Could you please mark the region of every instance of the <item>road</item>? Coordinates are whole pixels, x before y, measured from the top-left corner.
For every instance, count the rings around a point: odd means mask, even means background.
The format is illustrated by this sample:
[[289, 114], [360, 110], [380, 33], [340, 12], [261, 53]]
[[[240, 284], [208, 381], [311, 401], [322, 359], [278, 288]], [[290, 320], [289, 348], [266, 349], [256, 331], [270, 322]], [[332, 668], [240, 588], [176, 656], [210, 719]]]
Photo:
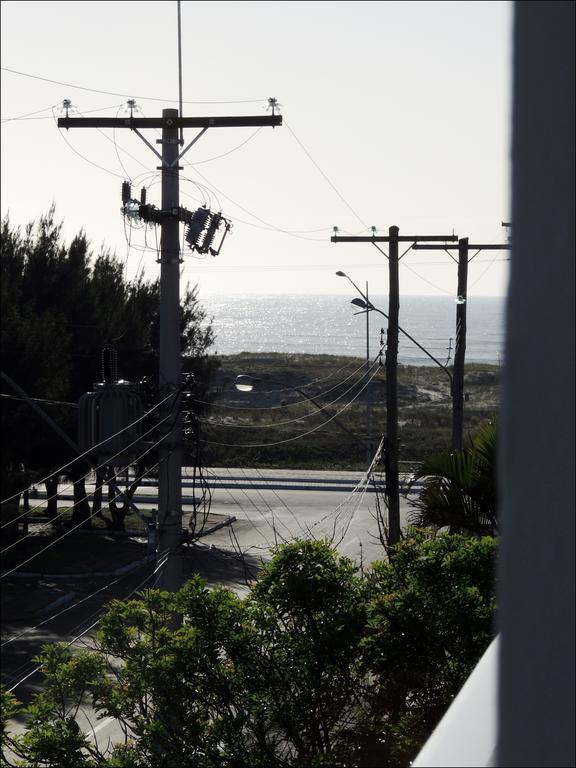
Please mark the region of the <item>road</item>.
[[[211, 584], [225, 584], [241, 594], [248, 592], [246, 578], [255, 574], [261, 562], [269, 557], [274, 546], [297, 537], [331, 538], [340, 552], [355, 560], [359, 567], [366, 568], [375, 560], [384, 558], [384, 551], [379, 540], [375, 512], [376, 494], [357, 488], [358, 473], [321, 473], [278, 471], [218, 470], [211, 473], [211, 511], [226, 518], [235, 517], [235, 522], [201, 539], [184, 557], [187, 573], [198, 572]], [[4, 626], [2, 642], [9, 641], [17, 635], [26, 633], [3, 648], [3, 679], [11, 685], [35, 667], [30, 661], [44, 643], [70, 641], [88, 624], [90, 618], [112, 597], [123, 597], [138, 586], [154, 567], [150, 566], [121, 579], [118, 584], [38, 629], [33, 628], [37, 621]], [[145, 513], [156, 505], [157, 487], [148, 483], [138, 491], [138, 505]], [[120, 739], [121, 734], [112, 720], [97, 724], [98, 743]], [[94, 580], [84, 584], [72, 583], [68, 587], [74, 591], [74, 604], [106, 581]], [[25, 700], [40, 687], [41, 676], [35, 673], [14, 692]], [[401, 525], [406, 526], [410, 504], [401, 497]], [[193, 493], [189, 478], [183, 476], [183, 497]], [[91, 732], [90, 722], [96, 723], [93, 713], [86, 711], [86, 733]], [[243, 561], [234, 555], [243, 552]]]

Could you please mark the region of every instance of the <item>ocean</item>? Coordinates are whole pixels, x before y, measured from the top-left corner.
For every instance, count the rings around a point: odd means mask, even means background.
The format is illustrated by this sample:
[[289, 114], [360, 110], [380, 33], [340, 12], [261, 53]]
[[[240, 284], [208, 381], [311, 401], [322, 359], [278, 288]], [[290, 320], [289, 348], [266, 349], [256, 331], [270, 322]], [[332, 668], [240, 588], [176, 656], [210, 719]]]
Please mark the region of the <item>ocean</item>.
[[[226, 355], [244, 352], [272, 352], [322, 354], [366, 357], [366, 314], [351, 304], [349, 296], [288, 294], [282, 295], [235, 294], [226, 296], [202, 294], [200, 300], [212, 322], [216, 337], [215, 352]], [[400, 303], [399, 322], [401, 328], [444, 364], [454, 353], [456, 305], [454, 298], [446, 296], [403, 296]], [[503, 356], [505, 299], [501, 297], [469, 297], [467, 311], [466, 361], [501, 364]], [[411, 365], [432, 365], [436, 364], [400, 332], [399, 363]], [[386, 328], [387, 319], [375, 312], [370, 312], [368, 337], [371, 358], [377, 354], [380, 344], [380, 328]], [[377, 295], [369, 297], [374, 306], [387, 313], [388, 297]]]

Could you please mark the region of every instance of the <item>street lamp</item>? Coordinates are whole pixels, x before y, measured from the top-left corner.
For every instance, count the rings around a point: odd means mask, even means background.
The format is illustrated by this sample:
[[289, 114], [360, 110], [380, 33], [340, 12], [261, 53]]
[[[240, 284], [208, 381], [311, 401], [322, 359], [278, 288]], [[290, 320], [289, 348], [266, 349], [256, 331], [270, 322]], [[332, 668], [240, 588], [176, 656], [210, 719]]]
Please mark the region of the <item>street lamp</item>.
[[238, 375], [235, 380], [235, 386], [238, 391], [247, 392], [251, 392], [253, 389], [255, 384], [261, 380], [248, 375]]
[[[372, 459], [372, 449], [371, 408], [371, 389], [369, 386], [370, 362], [369, 331], [369, 311], [365, 311], [366, 317], [366, 366], [365, 379], [366, 401], [366, 427], [367, 443], [366, 447], [367, 451], [367, 462], [370, 466]], [[338, 271], [336, 275], [345, 277], [353, 283], [357, 290], [360, 290], [343, 271]], [[366, 294], [362, 294], [368, 302], [368, 282], [366, 282]]]
[[[352, 284], [363, 298], [355, 298], [351, 300], [351, 304], [359, 307], [368, 314], [371, 310], [377, 312], [388, 320], [388, 315], [374, 305], [369, 301], [368, 296], [363, 293], [347, 274], [341, 271], [337, 271], [335, 275], [346, 277]], [[403, 334], [442, 369], [450, 381], [451, 393], [453, 388], [453, 378], [448, 368], [429, 352], [406, 331], [402, 327], [398, 326], [398, 330]]]
[[[391, 540], [395, 542], [399, 532], [399, 504], [397, 479], [398, 475], [398, 456], [396, 446], [389, 443], [389, 435], [396, 436], [398, 424], [397, 403], [397, 396], [395, 388], [387, 393], [386, 428], [386, 490], [389, 506], [389, 523]], [[455, 411], [457, 407], [457, 395], [453, 382], [453, 378], [448, 368], [429, 352], [406, 331], [397, 324], [397, 330], [403, 334], [437, 365], [442, 369], [449, 379], [452, 402], [453, 420]], [[339, 270], [335, 274], [340, 277], [346, 277], [362, 298], [355, 298], [350, 301], [353, 305], [359, 307], [368, 314], [372, 311], [378, 312], [389, 321], [388, 315], [374, 305], [347, 274]], [[392, 375], [389, 369], [388, 347], [387, 346], [386, 369], [388, 375]]]

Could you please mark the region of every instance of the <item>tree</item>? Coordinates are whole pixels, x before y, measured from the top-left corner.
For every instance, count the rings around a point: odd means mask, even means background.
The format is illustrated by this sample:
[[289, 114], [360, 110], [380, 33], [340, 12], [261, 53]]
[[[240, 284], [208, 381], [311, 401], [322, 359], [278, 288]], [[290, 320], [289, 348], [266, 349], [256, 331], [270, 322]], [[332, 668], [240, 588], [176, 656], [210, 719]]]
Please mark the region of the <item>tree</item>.
[[424, 479], [424, 485], [417, 500], [412, 503], [416, 511], [410, 516], [410, 522], [418, 527], [429, 526], [436, 528], [449, 527], [463, 530], [476, 535], [496, 535], [498, 528], [495, 479], [497, 430], [493, 422], [485, 422], [473, 438], [470, 446], [461, 450], [450, 450], [433, 455], [422, 464], [415, 476], [415, 480]]
[[[31, 716], [25, 735], [5, 737], [4, 744], [34, 766], [40, 754], [47, 768], [64, 765], [62, 755], [71, 755], [79, 768], [98, 766], [109, 768], [283, 768], [289, 766], [406, 766], [424, 742], [486, 648], [493, 634], [495, 541], [444, 535], [432, 538], [421, 531], [402, 542], [392, 562], [376, 563], [366, 576], [360, 577], [352, 563], [324, 542], [297, 541], [281, 546], [244, 599], [223, 586], [210, 589], [200, 577], [195, 576], [176, 594], [147, 589], [131, 600], [113, 601], [101, 621], [94, 653], [49, 645], [40, 657], [47, 685], [23, 714]], [[87, 740], [75, 725], [79, 702], [87, 695], [100, 718], [113, 716], [125, 731], [127, 742], [110, 750], [85, 749]], [[168, 627], [174, 613], [182, 619], [175, 630]], [[6, 718], [14, 717], [16, 704], [8, 701]]]
[[368, 666], [374, 676], [370, 694], [371, 723], [363, 745], [368, 765], [407, 765], [416, 755], [472, 671], [494, 636], [496, 542], [492, 537], [475, 538], [446, 534], [435, 536], [412, 528], [407, 538], [395, 546], [394, 557], [388, 562], [375, 563], [368, 577], [369, 593], [367, 612], [368, 629], [362, 644]]

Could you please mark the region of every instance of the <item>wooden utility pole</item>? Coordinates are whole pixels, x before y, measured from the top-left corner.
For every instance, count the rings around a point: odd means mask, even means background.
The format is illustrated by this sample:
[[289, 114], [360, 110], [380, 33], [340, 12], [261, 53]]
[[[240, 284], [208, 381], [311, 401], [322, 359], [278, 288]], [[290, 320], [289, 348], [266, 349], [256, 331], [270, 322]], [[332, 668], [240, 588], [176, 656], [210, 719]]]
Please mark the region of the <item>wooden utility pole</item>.
[[[370, 325], [370, 312], [366, 308], [366, 367], [365, 382], [366, 404], [366, 436], [367, 441], [366, 445], [367, 461], [368, 467], [372, 460], [373, 446], [372, 442], [371, 411], [370, 364], [370, 345], [369, 341]], [[367, 280], [366, 283], [366, 298], [369, 302], [369, 288]]]
[[460, 238], [459, 244], [456, 322], [456, 334], [452, 386], [452, 448], [461, 449], [463, 442], [464, 381], [464, 371], [466, 340], [467, 300], [468, 252], [468, 238]]
[[[162, 176], [162, 199], [158, 219], [161, 229], [160, 281], [160, 344], [159, 389], [161, 398], [167, 398], [159, 410], [159, 423], [163, 425], [159, 455], [159, 521], [157, 557], [167, 559], [160, 578], [160, 587], [175, 592], [181, 585], [181, 559], [179, 548], [183, 540], [181, 493], [181, 423], [180, 419], [181, 373], [179, 275], [181, 261], [179, 227], [184, 211], [179, 204], [179, 161], [190, 148], [209, 128], [234, 127], [277, 126], [283, 124], [281, 115], [226, 117], [181, 117], [176, 109], [164, 109], [159, 118], [109, 118], [58, 118], [58, 128], [128, 128], [138, 135], [160, 160]], [[162, 138], [156, 141], [162, 146], [161, 155], [141, 133], [142, 129], [162, 129]], [[181, 151], [183, 141], [177, 134], [185, 128], [198, 128], [201, 132]]]
[[[389, 545], [396, 545], [401, 539], [399, 485], [398, 416], [398, 390], [397, 381], [399, 321], [399, 283], [398, 268], [399, 262], [406, 252], [399, 256], [399, 242], [413, 243], [408, 250], [420, 241], [431, 241], [452, 242], [458, 239], [456, 235], [426, 236], [399, 235], [399, 228], [391, 225], [388, 236], [331, 236], [331, 242], [366, 242], [371, 243], [388, 258], [389, 270], [389, 296], [387, 342], [385, 359], [386, 381], [385, 463], [385, 490], [388, 506], [388, 527]], [[378, 246], [379, 242], [389, 242], [389, 253], [385, 254]]]
[[385, 359], [386, 389], [386, 410], [387, 414], [385, 448], [385, 467], [386, 489], [389, 506], [389, 544], [395, 544], [400, 541], [399, 465], [398, 436], [398, 398], [397, 375], [399, 298], [398, 247], [398, 236], [399, 230], [397, 226], [390, 226], [389, 231], [389, 291], [388, 322]]
[[[453, 449], [462, 449], [463, 445], [464, 422], [464, 384], [468, 297], [467, 293], [468, 263], [482, 250], [502, 250], [509, 249], [511, 245], [487, 244], [469, 244], [469, 238], [461, 238], [458, 243], [458, 271], [456, 307], [456, 338], [451, 390], [452, 408], [452, 439], [451, 444]], [[444, 246], [436, 244], [415, 244], [414, 250], [451, 250], [454, 246]], [[473, 257], [469, 258], [470, 249], [476, 251]]]

